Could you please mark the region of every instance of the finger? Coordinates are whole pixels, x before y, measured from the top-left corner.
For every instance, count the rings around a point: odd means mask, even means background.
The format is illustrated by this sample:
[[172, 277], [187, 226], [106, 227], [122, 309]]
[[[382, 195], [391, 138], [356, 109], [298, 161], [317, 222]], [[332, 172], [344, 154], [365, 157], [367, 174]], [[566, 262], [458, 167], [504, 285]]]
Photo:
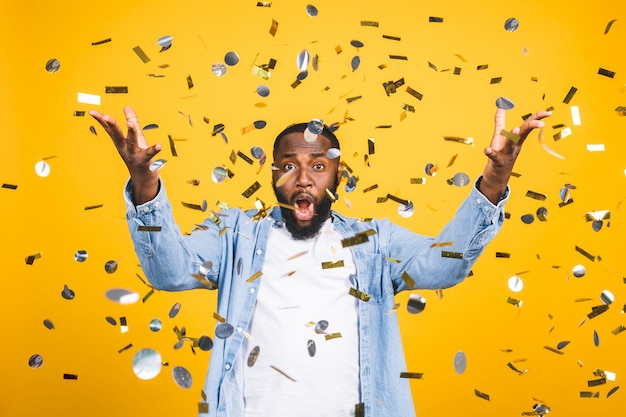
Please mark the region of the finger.
[[160, 144], [155, 144], [147, 149], [145, 154], [146, 156], [146, 161], [149, 161], [160, 152], [162, 148]]
[[501, 131], [505, 129], [506, 121], [506, 110], [501, 109], [497, 108], [494, 119], [494, 136], [499, 135]]
[[121, 129], [115, 118], [107, 114], [102, 114], [94, 110], [90, 110], [89, 113], [100, 124], [113, 140], [118, 147], [124, 139], [124, 134]]

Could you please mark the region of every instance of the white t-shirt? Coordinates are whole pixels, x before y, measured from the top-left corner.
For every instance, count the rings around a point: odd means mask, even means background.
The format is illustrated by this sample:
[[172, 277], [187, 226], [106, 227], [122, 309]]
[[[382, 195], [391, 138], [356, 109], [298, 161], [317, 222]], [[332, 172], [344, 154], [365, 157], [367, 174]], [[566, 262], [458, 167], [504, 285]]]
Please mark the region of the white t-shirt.
[[[244, 342], [242, 362], [244, 379], [245, 417], [345, 417], [354, 415], [355, 405], [360, 402], [359, 387], [358, 320], [358, 300], [349, 294], [351, 274], [355, 274], [355, 266], [350, 249], [341, 247], [341, 237], [334, 229], [329, 218], [316, 237], [304, 241], [292, 239], [286, 228], [274, 228], [270, 231], [257, 301], [249, 330], [251, 338]], [[343, 267], [323, 268], [321, 263], [343, 261]]]

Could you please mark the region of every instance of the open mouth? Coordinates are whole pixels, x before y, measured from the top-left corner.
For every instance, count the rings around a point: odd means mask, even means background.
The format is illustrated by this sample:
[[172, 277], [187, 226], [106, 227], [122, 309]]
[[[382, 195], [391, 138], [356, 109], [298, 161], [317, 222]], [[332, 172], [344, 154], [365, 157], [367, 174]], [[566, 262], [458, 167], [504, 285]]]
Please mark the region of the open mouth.
[[306, 193], [302, 193], [297, 195], [294, 199], [294, 208], [295, 206], [294, 214], [297, 220], [304, 221], [310, 221], [315, 214], [315, 209], [314, 200], [312, 196]]

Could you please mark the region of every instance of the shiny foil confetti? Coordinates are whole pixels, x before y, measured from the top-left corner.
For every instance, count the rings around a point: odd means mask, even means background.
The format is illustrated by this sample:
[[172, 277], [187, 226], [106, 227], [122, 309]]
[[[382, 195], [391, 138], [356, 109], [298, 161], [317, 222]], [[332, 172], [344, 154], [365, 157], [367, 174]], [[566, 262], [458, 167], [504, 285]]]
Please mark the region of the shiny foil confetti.
[[370, 297], [371, 296], [354, 288], [350, 288], [349, 293], [349, 294], [362, 301], [367, 302], [369, 301]]
[[255, 181], [252, 185], [245, 190], [242, 194], [243, 197], [248, 198], [252, 196], [261, 186], [261, 184], [257, 181]]
[[424, 375], [424, 373], [410, 372], [401, 372], [400, 374], [400, 378], [417, 379], [423, 379]]
[[145, 53], [140, 46], [137, 46], [133, 48], [133, 52], [140, 58], [143, 63], [151, 62], [150, 61], [150, 59]]
[[335, 261], [330, 261], [322, 262], [321, 265], [322, 269], [328, 269], [335, 268], [344, 267], [344, 261], [342, 260], [339, 260]]
[[483, 399], [487, 401], [491, 400], [490, 399], [489, 395], [480, 391], [475, 389], [474, 392], [476, 396]]

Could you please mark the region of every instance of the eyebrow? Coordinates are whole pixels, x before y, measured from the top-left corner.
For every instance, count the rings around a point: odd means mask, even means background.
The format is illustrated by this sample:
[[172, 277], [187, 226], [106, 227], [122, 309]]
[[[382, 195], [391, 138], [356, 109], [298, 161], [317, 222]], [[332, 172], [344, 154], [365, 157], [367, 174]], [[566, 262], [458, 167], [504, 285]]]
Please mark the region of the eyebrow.
[[[326, 153], [322, 152], [317, 152], [309, 154], [314, 158], [327, 156], [326, 155]], [[293, 152], [294, 153], [285, 153], [280, 156], [282, 158], [289, 158], [297, 156], [297, 153]]]

